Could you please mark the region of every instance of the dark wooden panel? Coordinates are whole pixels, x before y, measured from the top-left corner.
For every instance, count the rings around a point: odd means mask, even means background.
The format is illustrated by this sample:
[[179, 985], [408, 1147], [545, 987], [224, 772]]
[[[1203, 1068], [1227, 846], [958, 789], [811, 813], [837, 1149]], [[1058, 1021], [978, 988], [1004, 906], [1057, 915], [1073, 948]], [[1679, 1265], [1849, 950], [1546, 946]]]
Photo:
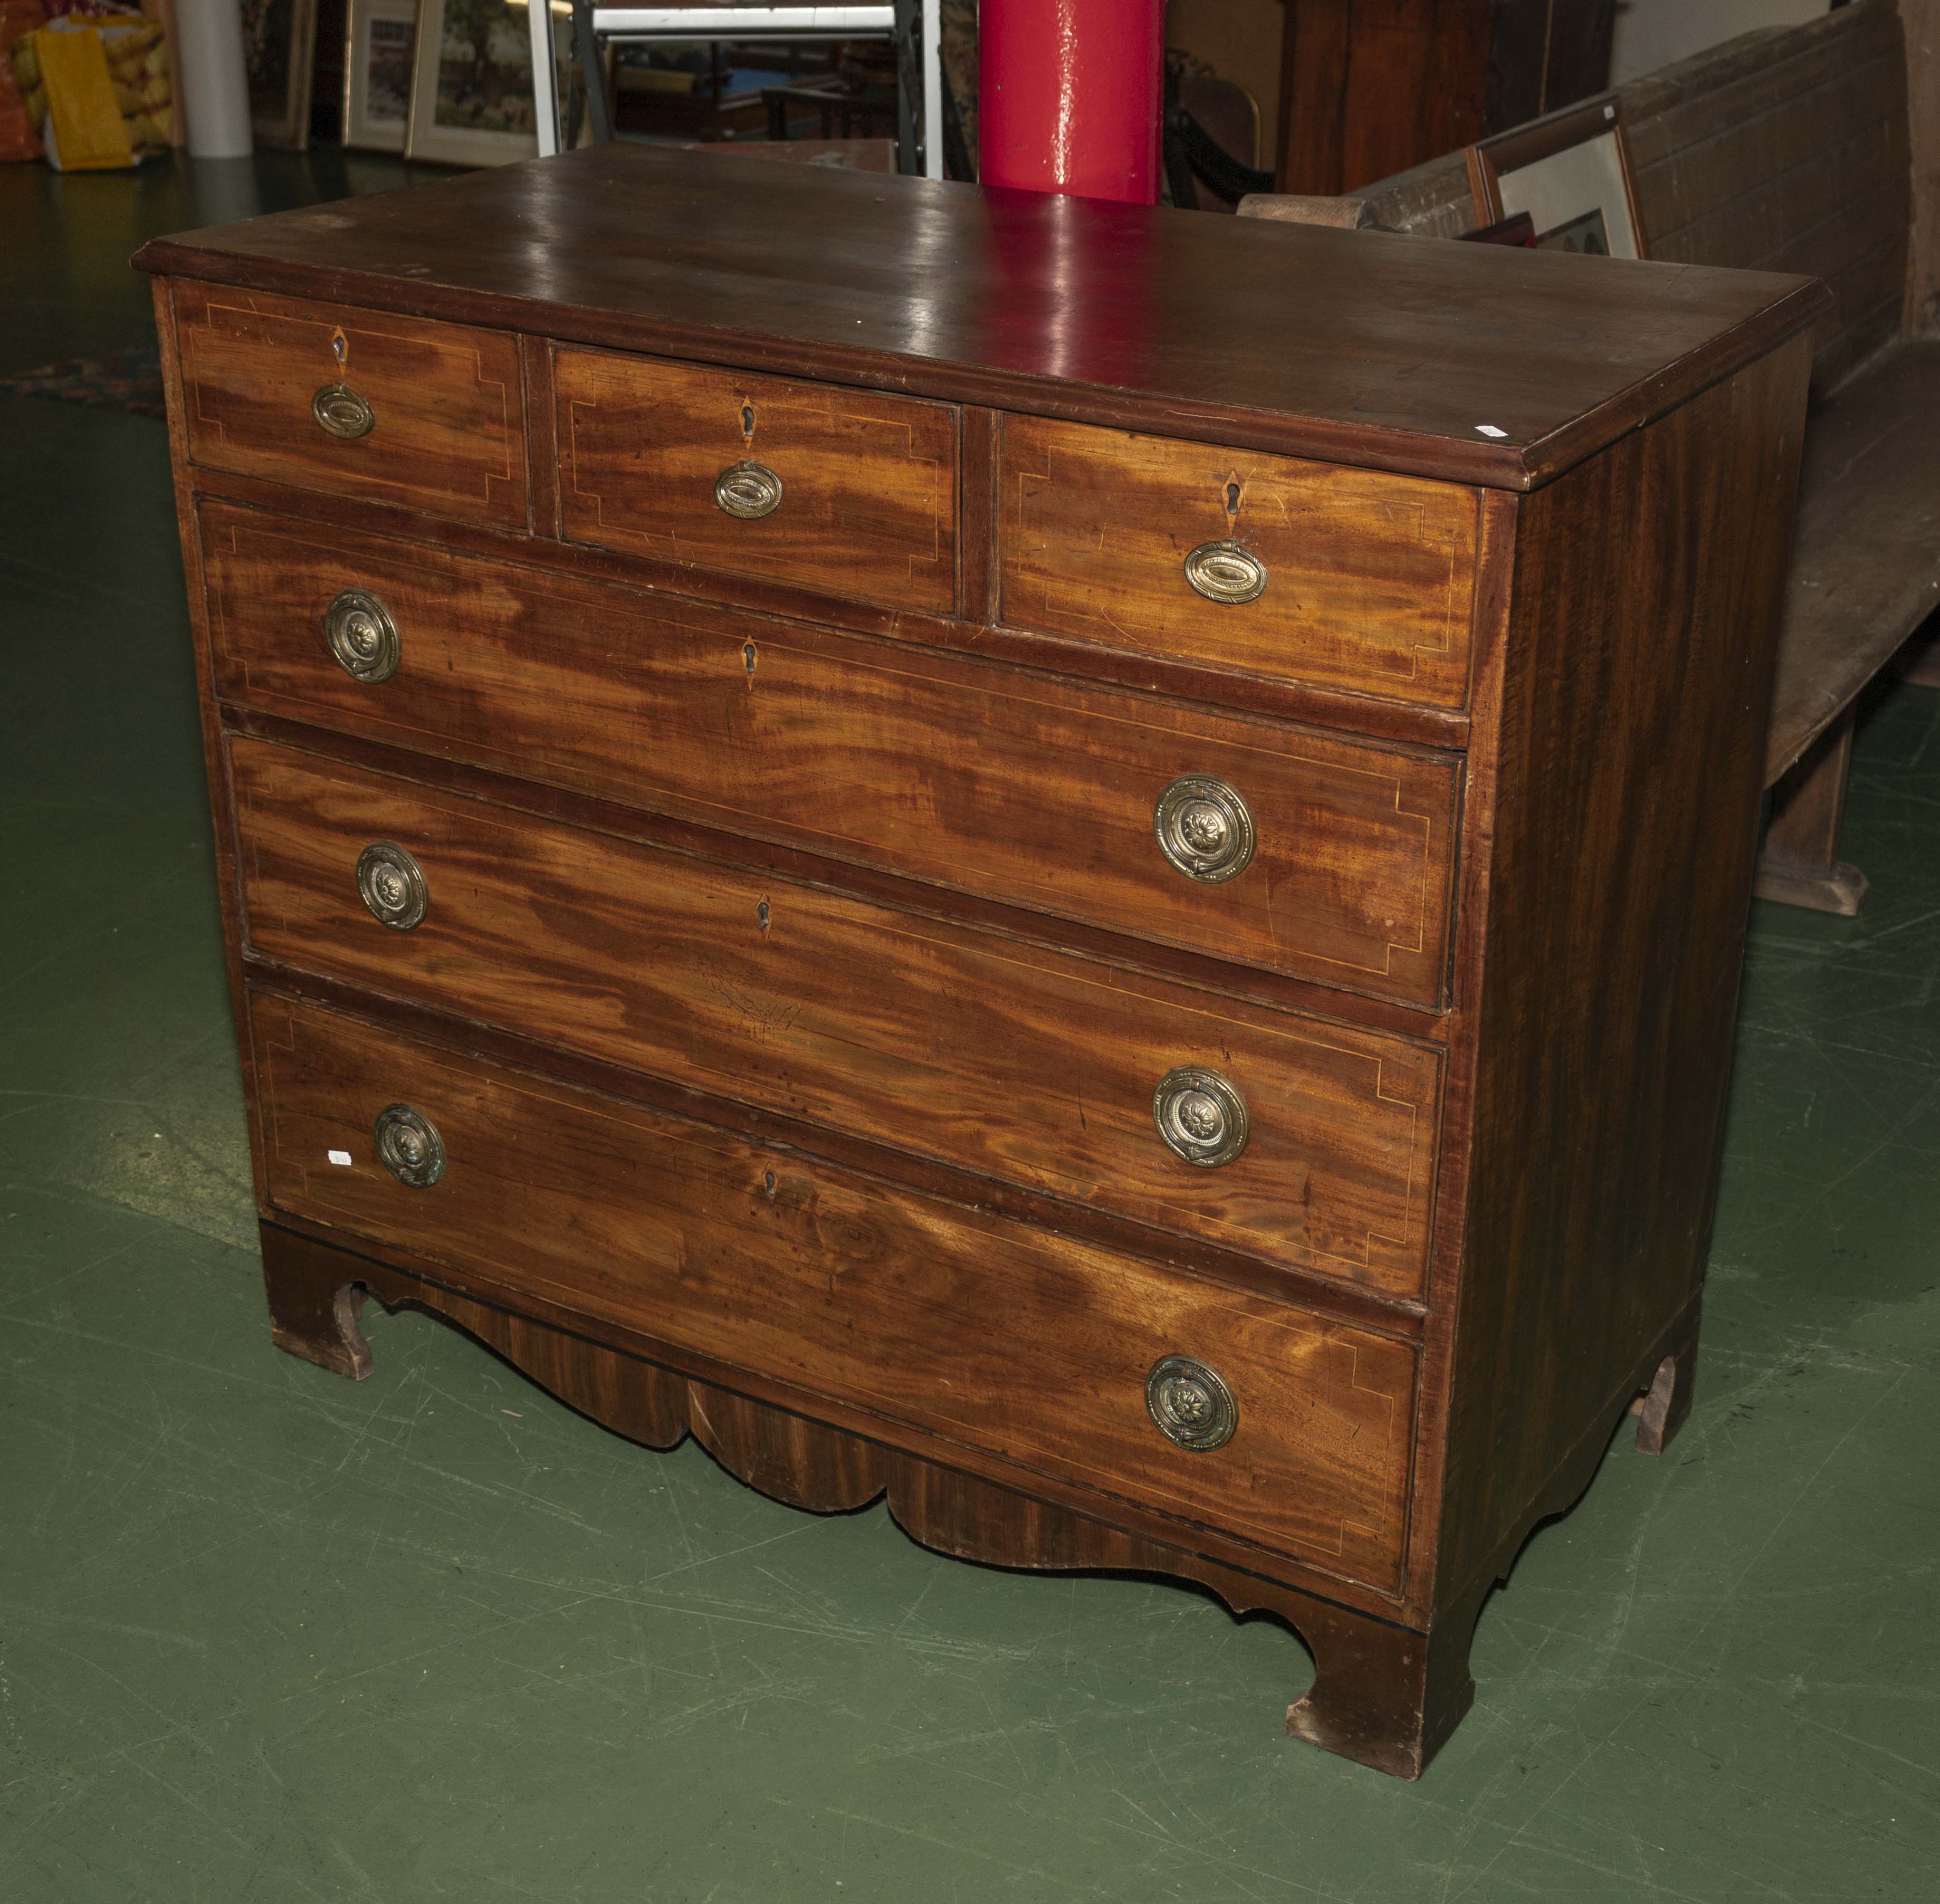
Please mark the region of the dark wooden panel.
[[1814, 417], [1808, 434], [1764, 777], [1771, 785], [1792, 766], [1940, 603], [1940, 340], [1908, 340], [1867, 367]]
[[1803, 339], [1521, 505], [1517, 596], [1504, 688], [1478, 1071], [1438, 1588], [1443, 1598], [1466, 1591], [1674, 1317], [1688, 1307], [1702, 1278], [1716, 1197], [1783, 577], [1804, 417], [1807, 340]]
[[1572, 258], [1508, 248], [1396, 245], [1379, 234], [1206, 217], [1158, 208], [785, 166], [620, 144], [148, 244], [142, 267], [555, 337], [564, 340], [856, 386], [1523, 490], [1678, 403], [1815, 317], [1817, 294], [1795, 280], [1618, 264], [1585, 274]]
[[[1403, 1549], [1414, 1357], [1405, 1346], [1304, 1312], [856, 1179], [697, 1126], [391, 1038], [357, 1021], [257, 993], [252, 1007], [271, 1204], [358, 1236], [465, 1265], [467, 1278], [566, 1300], [586, 1313], [879, 1414], [886, 1441], [901, 1423], [1107, 1494], [1130, 1495], [1188, 1521], [1228, 1527], [1310, 1564], [1379, 1585], [1396, 1580]], [[1239, 1430], [1222, 1449], [1194, 1455], [1166, 1442], [1146, 1415], [1142, 1384], [1155, 1359], [1172, 1352], [1196, 1355], [1219, 1370], [1239, 1400]], [[380, 1110], [407, 1100], [437, 1127], [448, 1161], [430, 1188], [406, 1188], [374, 1160], [371, 1131]]]
[[[517, 340], [502, 333], [419, 321], [380, 312], [183, 282], [173, 288], [190, 458], [199, 464], [521, 530], [528, 525], [523, 378]], [[328, 434], [312, 412], [318, 391], [341, 382], [366, 401], [376, 420], [367, 435], [347, 441]]]
[[[608, 353], [564, 349], [554, 357], [565, 539], [649, 556], [676, 565], [771, 578], [880, 604], [947, 613], [956, 602], [956, 420], [953, 409], [908, 399]], [[769, 514], [751, 520], [731, 516], [715, 501], [715, 479], [735, 465], [751, 460], [781, 478], [781, 502]]]
[[[1406, 1297], [1420, 1292], [1433, 1183], [1439, 1056], [1399, 1040], [1261, 1010], [801, 886], [540, 821], [261, 743], [238, 739], [230, 743], [250, 944], [279, 961], [515, 1028], [533, 1037], [1225, 1244]], [[1253, 1134], [1240, 1157], [1213, 1170], [1181, 1162], [1158, 1140], [1150, 1108], [1158, 1079], [1182, 1063], [1218, 1069], [1246, 1099]], [[420, 865], [432, 892], [428, 917], [408, 933], [379, 924], [359, 902], [352, 876], [358, 853], [377, 839], [401, 844]]]
[[[1470, 619], [1475, 587], [1476, 496], [1467, 489], [1036, 419], [1011, 417], [1004, 424], [1000, 517], [1003, 618], [1020, 626], [1258, 674], [1453, 707], [1466, 700]], [[1265, 592], [1247, 603], [1213, 603], [1188, 585], [1184, 560], [1199, 545], [1234, 541], [1266, 566]]]
[[[1444, 987], [1457, 769], [1451, 761], [1212, 715], [743, 614], [342, 532], [331, 534], [212, 502], [203, 506], [219, 692], [270, 712], [569, 787], [1228, 959], [1427, 1005]], [[1153, 802], [1176, 776], [1216, 774], [1239, 789], [1254, 813], [1261, 847], [1243, 874], [1215, 886], [1188, 880], [1162, 859], [1151, 833]], [[403, 663], [376, 687], [355, 682], [332, 661], [317, 627], [324, 605], [351, 585], [376, 591], [401, 627]]]

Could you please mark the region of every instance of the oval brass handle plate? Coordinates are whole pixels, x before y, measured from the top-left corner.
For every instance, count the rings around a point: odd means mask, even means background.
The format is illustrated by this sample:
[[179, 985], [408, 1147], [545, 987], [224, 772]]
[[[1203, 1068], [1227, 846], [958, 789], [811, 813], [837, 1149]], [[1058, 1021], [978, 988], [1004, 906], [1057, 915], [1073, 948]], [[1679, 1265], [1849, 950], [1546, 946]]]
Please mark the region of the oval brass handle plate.
[[428, 883], [418, 863], [407, 850], [393, 842], [378, 841], [367, 846], [358, 859], [355, 877], [359, 894], [372, 916], [384, 926], [398, 931], [410, 931], [420, 924], [426, 915], [429, 902]]
[[378, 1159], [400, 1182], [413, 1188], [429, 1188], [442, 1177], [447, 1161], [445, 1149], [438, 1131], [427, 1117], [410, 1106], [399, 1103], [389, 1106], [378, 1115], [373, 1129]]
[[1256, 835], [1252, 817], [1243, 798], [1231, 785], [1212, 776], [1188, 775], [1174, 780], [1161, 795], [1154, 808], [1154, 834], [1167, 861], [1188, 877], [1205, 883], [1218, 883], [1235, 877], [1250, 862], [1256, 847]]
[[1220, 604], [1237, 605], [1255, 600], [1264, 590], [1268, 580], [1266, 568], [1259, 559], [1234, 541], [1221, 541], [1203, 544], [1193, 549], [1185, 559], [1184, 572], [1189, 585], [1203, 597]]
[[374, 427], [376, 416], [368, 401], [347, 385], [340, 383], [324, 386], [316, 392], [313, 400], [313, 414], [318, 424], [329, 435], [340, 440], [353, 441], [368, 435]]
[[1152, 1103], [1153, 1118], [1162, 1140], [1176, 1155], [1196, 1167], [1213, 1168], [1230, 1163], [1243, 1152], [1249, 1137], [1249, 1117], [1243, 1098], [1227, 1079], [1216, 1072], [1200, 1066], [1180, 1066], [1167, 1072], [1155, 1088]]
[[717, 505], [727, 514], [741, 520], [756, 520], [771, 514], [780, 505], [783, 492], [781, 478], [773, 471], [758, 462], [743, 460], [722, 471], [715, 482], [714, 493]]
[[1155, 1362], [1145, 1380], [1145, 1398], [1148, 1414], [1161, 1433], [1177, 1446], [1191, 1451], [1210, 1451], [1230, 1442], [1237, 1426], [1237, 1403], [1228, 1385], [1216, 1371], [1194, 1357], [1171, 1354]]
[[322, 618], [322, 629], [332, 654], [345, 671], [360, 682], [373, 685], [388, 679], [395, 672], [401, 659], [401, 636], [394, 620], [380, 600], [366, 590], [353, 588], [341, 591], [325, 609]]

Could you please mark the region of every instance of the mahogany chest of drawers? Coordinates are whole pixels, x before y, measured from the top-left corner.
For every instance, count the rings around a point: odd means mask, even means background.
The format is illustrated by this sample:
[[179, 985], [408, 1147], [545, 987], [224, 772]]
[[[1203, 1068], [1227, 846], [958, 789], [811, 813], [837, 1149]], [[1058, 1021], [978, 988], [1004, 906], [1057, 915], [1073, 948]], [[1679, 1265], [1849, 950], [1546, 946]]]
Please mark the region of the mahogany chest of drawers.
[[1569, 1503], [1635, 1397], [1654, 1449], [1687, 1409], [1759, 806], [1761, 747], [1818, 288], [1797, 279], [1613, 264], [610, 147], [151, 245], [231, 962], [276, 1342], [331, 1369], [363, 1374], [365, 1298], [444, 1314], [578, 1408], [651, 1447], [693, 1434], [745, 1481], [808, 1509], [888, 1501], [914, 1537], [947, 1552], [1021, 1567], [1155, 1570], [1286, 1618], [1318, 1661], [1289, 1729], [1392, 1772], [1417, 1774], [1473, 1696], [1465, 1660], [1478, 1608], [1535, 1521]]

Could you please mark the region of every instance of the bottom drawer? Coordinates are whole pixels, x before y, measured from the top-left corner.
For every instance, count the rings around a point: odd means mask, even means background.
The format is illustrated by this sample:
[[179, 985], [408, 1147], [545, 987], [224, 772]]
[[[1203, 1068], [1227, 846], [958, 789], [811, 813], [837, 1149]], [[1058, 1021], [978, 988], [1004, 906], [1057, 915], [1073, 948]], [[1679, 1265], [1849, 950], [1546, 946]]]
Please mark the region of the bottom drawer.
[[[682, 1349], [875, 1414], [892, 1443], [898, 1424], [1234, 1534], [1383, 1590], [1399, 1587], [1415, 1372], [1407, 1344], [948, 1203], [881, 1185], [706, 1126], [414, 1042], [340, 1014], [258, 992], [250, 1008], [268, 1195], [271, 1207], [462, 1268], [468, 1281], [529, 1292]], [[1148, 1405], [1148, 1378], [1161, 1359], [1176, 1355], [1211, 1368], [1229, 1390], [1237, 1421], [1223, 1445], [1194, 1451], [1166, 1438]], [[1204, 1379], [1192, 1372], [1157, 1398], [1184, 1433], [1207, 1421]]]

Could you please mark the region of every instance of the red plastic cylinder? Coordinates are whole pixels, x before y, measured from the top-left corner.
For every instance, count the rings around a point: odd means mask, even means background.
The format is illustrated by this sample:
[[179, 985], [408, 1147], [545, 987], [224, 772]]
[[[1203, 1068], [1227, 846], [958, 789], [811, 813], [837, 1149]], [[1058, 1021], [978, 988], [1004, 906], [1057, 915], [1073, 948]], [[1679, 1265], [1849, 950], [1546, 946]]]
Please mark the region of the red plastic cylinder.
[[980, 11], [979, 172], [983, 185], [1150, 204], [1157, 202], [1160, 168], [1164, 0], [981, 0]]

